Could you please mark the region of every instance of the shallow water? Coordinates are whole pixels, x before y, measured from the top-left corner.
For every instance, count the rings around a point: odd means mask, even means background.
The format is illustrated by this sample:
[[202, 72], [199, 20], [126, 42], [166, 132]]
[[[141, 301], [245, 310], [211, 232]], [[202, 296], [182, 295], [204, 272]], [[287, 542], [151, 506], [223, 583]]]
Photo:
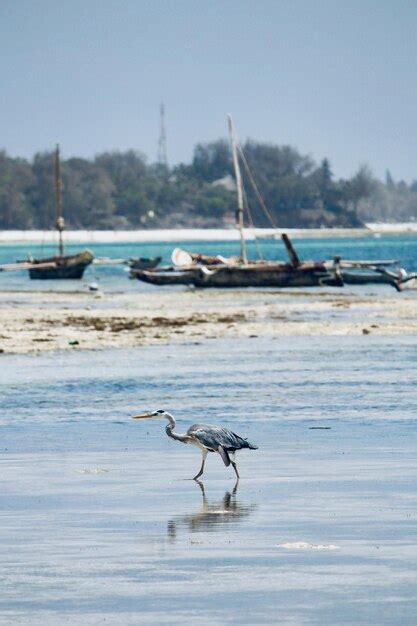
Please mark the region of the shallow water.
[[[416, 490], [417, 394], [414, 389], [417, 365], [417, 338], [369, 336], [351, 337], [207, 340], [197, 345], [156, 346], [137, 349], [31, 356], [3, 355], [0, 373], [0, 624], [177, 624], [182, 621], [205, 624], [414, 624], [417, 591]], [[243, 451], [238, 458], [243, 479], [236, 487], [231, 468], [225, 468], [216, 454], [208, 457], [204, 486], [188, 480], [200, 466], [199, 451], [167, 439], [161, 422], [135, 422], [127, 417], [141, 409], [164, 407], [177, 415], [179, 432], [195, 421], [222, 423], [259, 445], [259, 451]]]
[[[316, 260], [331, 259], [335, 255], [340, 255], [345, 259], [398, 259], [402, 267], [410, 271], [417, 271], [417, 238], [412, 235], [346, 238], [294, 239], [294, 244], [301, 259]], [[136, 280], [129, 280], [123, 264], [115, 266], [91, 266], [86, 270], [83, 281], [30, 281], [26, 271], [0, 273], [0, 290], [85, 290], [88, 283], [99, 282], [100, 288], [108, 292], [156, 289]], [[84, 247], [89, 247], [97, 257], [121, 258], [162, 256], [162, 264], [169, 264], [172, 249], [177, 246], [193, 251], [230, 256], [239, 254], [239, 242], [206, 241], [194, 242], [177, 242], [131, 243], [103, 244], [93, 243], [87, 246], [74, 244], [67, 245], [67, 252], [72, 253]], [[13, 263], [17, 260], [26, 259], [29, 251], [34, 257], [46, 257], [57, 252], [53, 246], [32, 243], [10, 244], [0, 245], [0, 263]], [[272, 260], [289, 260], [282, 241], [264, 240], [256, 244], [252, 241], [247, 243], [249, 258], [256, 259], [260, 257]]]

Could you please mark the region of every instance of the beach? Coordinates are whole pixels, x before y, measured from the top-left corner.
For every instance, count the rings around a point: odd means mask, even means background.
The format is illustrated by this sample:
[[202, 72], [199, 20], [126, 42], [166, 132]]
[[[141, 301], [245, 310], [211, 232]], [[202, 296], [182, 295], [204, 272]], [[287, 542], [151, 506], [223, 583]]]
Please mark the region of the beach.
[[298, 290], [194, 290], [185, 288], [151, 289], [113, 293], [90, 292], [86, 289], [77, 291], [17, 291], [0, 293], [0, 349], [4, 353], [38, 353], [43, 351], [132, 347], [154, 344], [190, 342], [213, 338], [319, 336], [412, 334], [417, 332], [417, 303], [414, 292], [397, 293], [391, 286], [385, 285], [372, 288], [353, 289], [348, 287], [341, 289], [326, 288]]
[[[212, 241], [239, 241], [239, 233], [234, 226], [227, 228], [199, 228], [120, 230], [66, 230], [65, 235], [65, 240], [70, 243], [89, 244], [103, 243], [150, 242], [175, 242], [182, 241], [189, 242]], [[417, 234], [417, 222], [381, 223], [375, 222], [365, 224], [360, 228], [244, 228], [245, 239], [252, 242], [256, 237], [270, 239], [275, 238], [279, 239], [282, 233], [286, 233], [292, 238], [308, 239], [317, 238], [321, 239], [336, 238], [361, 238], [371, 236]], [[58, 240], [57, 232], [51, 230], [1, 230], [0, 235], [0, 243], [14, 243], [18, 242], [37, 243], [43, 242], [56, 244]]]

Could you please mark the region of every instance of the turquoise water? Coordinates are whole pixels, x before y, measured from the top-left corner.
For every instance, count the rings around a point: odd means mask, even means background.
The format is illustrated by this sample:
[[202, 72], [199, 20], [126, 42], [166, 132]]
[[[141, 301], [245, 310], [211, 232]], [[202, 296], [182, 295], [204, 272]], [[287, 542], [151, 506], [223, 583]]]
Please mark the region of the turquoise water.
[[[386, 337], [369, 335], [350, 337], [206, 340], [201, 343], [131, 349], [44, 354], [40, 356], [1, 355], [0, 377], [0, 624], [95, 626], [99, 624], [262, 624], [333, 625], [384, 624], [407, 626], [415, 625], [417, 548], [417, 426], [417, 337]], [[186, 479], [194, 475], [200, 463], [199, 451], [166, 438], [163, 421], [137, 422], [128, 417], [145, 408], [165, 408], [177, 415], [179, 432], [195, 421], [224, 424], [259, 445], [259, 450], [242, 452], [239, 459], [242, 478], [238, 486], [217, 455], [209, 455], [203, 487]]]
[[[411, 236], [392, 236], [357, 238], [295, 239], [294, 244], [301, 259], [318, 260], [329, 259], [338, 254], [347, 259], [399, 259], [401, 266], [410, 271], [417, 271], [417, 237]], [[86, 271], [83, 281], [62, 281], [46, 282], [29, 280], [26, 272], [0, 273], [0, 289], [6, 290], [49, 289], [81, 289], [83, 283], [98, 281], [104, 291], [120, 291], [145, 288], [136, 281], [129, 281], [123, 265], [109, 267], [91, 267]], [[177, 246], [190, 250], [210, 254], [237, 255], [239, 251], [238, 242], [178, 242], [172, 243], [134, 243], [112, 244], [92, 244], [88, 246], [97, 257], [126, 258], [137, 256], [163, 256], [163, 264], [169, 264], [172, 249]], [[26, 244], [1, 244], [0, 249], [0, 264], [14, 262], [18, 259], [25, 259], [29, 251], [34, 256], [47, 256], [55, 252], [53, 246]], [[252, 242], [248, 242], [248, 253], [251, 258], [258, 258], [258, 252], [265, 259], [287, 260], [286, 251], [280, 241], [265, 240], [258, 243], [258, 247]], [[77, 251], [84, 246], [73, 244], [67, 246], [67, 252]]]

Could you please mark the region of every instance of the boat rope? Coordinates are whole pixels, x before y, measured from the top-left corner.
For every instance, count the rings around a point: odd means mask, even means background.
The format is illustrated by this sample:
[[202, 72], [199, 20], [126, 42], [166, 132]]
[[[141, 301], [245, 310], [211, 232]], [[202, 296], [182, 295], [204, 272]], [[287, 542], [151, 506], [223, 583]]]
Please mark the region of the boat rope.
[[246, 172], [248, 176], [250, 182], [254, 190], [256, 196], [262, 209], [268, 218], [273, 228], [278, 229], [278, 226], [273, 217], [271, 213], [266, 206], [266, 205], [256, 183], [250, 169], [241, 145], [239, 143], [238, 149]]

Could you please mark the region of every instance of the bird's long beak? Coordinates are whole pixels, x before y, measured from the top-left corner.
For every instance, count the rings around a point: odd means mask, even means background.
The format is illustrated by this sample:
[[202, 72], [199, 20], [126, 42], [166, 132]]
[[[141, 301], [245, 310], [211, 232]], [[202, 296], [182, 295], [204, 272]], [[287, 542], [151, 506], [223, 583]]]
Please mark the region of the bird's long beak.
[[149, 412], [145, 413], [142, 413], [137, 415], [131, 416], [133, 420], [134, 419], [144, 419], [153, 417], [153, 413]]

